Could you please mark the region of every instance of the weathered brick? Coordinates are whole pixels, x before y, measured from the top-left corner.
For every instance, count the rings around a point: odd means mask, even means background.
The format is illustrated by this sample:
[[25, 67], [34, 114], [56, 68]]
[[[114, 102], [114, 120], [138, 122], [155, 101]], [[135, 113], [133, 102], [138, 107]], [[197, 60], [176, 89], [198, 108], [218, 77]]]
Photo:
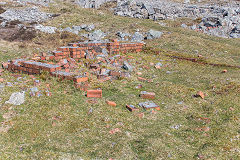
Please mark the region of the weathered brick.
[[106, 102], [109, 106], [116, 107], [117, 105], [115, 102], [111, 101], [106, 101]]
[[98, 90], [87, 90], [87, 97], [88, 97], [91, 98], [89, 97], [94, 98], [101, 98], [102, 96], [102, 90], [100, 89]]
[[88, 81], [88, 77], [86, 76], [85, 76], [80, 75], [76, 76], [73, 78], [74, 82], [78, 83], [83, 82], [84, 82]]
[[156, 93], [152, 92], [141, 91], [140, 96], [141, 98], [148, 99], [155, 99], [155, 94]]

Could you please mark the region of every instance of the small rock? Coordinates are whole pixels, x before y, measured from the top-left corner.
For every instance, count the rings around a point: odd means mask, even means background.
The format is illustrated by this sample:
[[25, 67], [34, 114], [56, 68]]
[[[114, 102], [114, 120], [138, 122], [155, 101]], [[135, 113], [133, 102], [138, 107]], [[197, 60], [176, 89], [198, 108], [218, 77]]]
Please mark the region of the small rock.
[[187, 28], [189, 27], [185, 24], [182, 24], [181, 27], [183, 28]]
[[24, 103], [25, 99], [25, 91], [21, 91], [23, 92], [15, 92], [11, 94], [13, 95], [11, 95], [9, 100], [5, 102], [7, 104], [20, 105]]
[[147, 102], [143, 102], [139, 103], [139, 106], [144, 108], [145, 109], [158, 108], [159, 108], [159, 106], [153, 102], [151, 101], [145, 101]]
[[133, 36], [132, 37], [131, 41], [134, 42], [142, 42], [144, 40], [144, 36], [140, 33], [139, 32], [135, 32]]
[[95, 25], [93, 24], [89, 25], [84, 29], [88, 32], [89, 32], [95, 29]]
[[105, 37], [107, 35], [105, 33], [100, 30], [98, 30], [94, 31], [94, 32], [89, 34], [89, 40], [94, 41], [99, 41]]
[[47, 33], [51, 34], [56, 33], [57, 28], [56, 27], [48, 26], [44, 26], [40, 24], [39, 24], [34, 27], [35, 29], [45, 33]]
[[163, 32], [157, 31], [151, 29], [147, 34], [146, 40], [147, 39], [153, 39], [160, 38], [162, 36]]

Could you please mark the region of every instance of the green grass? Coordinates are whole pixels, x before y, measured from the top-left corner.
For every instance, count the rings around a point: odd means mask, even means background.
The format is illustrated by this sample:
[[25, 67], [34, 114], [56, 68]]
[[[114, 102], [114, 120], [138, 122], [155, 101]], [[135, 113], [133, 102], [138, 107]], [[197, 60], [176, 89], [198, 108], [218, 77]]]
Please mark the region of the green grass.
[[[13, 106], [4, 104], [9, 98], [12, 92], [33, 87], [33, 80], [28, 76], [23, 74], [29, 82], [16, 84], [12, 87], [6, 87], [1, 95], [0, 121], [11, 127], [7, 133], [0, 131], [0, 159], [76, 159], [80, 158], [89, 159], [195, 159], [202, 155], [205, 159], [239, 159], [240, 155], [239, 150], [239, 126], [240, 100], [239, 96], [240, 88], [240, 69], [217, 67], [174, 59], [166, 56], [167, 52], [188, 57], [196, 57], [195, 50], [199, 50], [199, 52], [208, 62], [235, 65], [239, 65], [240, 43], [238, 39], [225, 39], [213, 37], [180, 28], [168, 27], [161, 27], [154, 21], [114, 16], [105, 11], [97, 11], [86, 9], [81, 9], [67, 4], [63, 7], [70, 11], [48, 22], [49, 25], [56, 25], [61, 22], [66, 26], [90, 22], [99, 23], [98, 28], [115, 31], [123, 29], [132, 33], [136, 29], [131, 26], [137, 23], [136, 27], [146, 31], [151, 28], [165, 31], [162, 39], [148, 41], [146, 45], [163, 50], [158, 56], [150, 53], [128, 53], [135, 58], [131, 63], [135, 65], [137, 70], [143, 73], [141, 77], [154, 79], [152, 83], [137, 81], [137, 75], [133, 72], [131, 78], [96, 84], [91, 85], [101, 86], [103, 90], [103, 98], [97, 100], [96, 104], [86, 103], [89, 98], [85, 98], [85, 92], [75, 89], [72, 83], [66, 81], [60, 82], [53, 78], [42, 81], [37, 75], [36, 78], [41, 80], [41, 84], [38, 88], [43, 92], [47, 88], [45, 84], [50, 84], [51, 97], [43, 96], [38, 98], [28, 96], [30, 91], [26, 92], [25, 103], [20, 106]], [[23, 47], [19, 47], [22, 43], [17, 42], [13, 43], [3, 42], [0, 51], [1, 61], [26, 55], [36, 52], [51, 50], [70, 41], [79, 38], [72, 35], [65, 39], [59, 39], [60, 34], [50, 35], [42, 34], [31, 42], [25, 43]], [[136, 106], [140, 102], [146, 101], [138, 97], [143, 90], [156, 92], [156, 98], [154, 102], [160, 105], [161, 110], [153, 113], [140, 108], [140, 112], [145, 114], [143, 119], [125, 109], [125, 104], [132, 104]], [[6, 81], [14, 82], [17, 78], [13, 78], [12, 73], [4, 72], [2, 76]], [[151, 62], [158, 63], [161, 59], [164, 67], [158, 70], [148, 64]], [[200, 90], [206, 94], [205, 99], [192, 97]], [[111, 100], [117, 103], [116, 109], [106, 105], [105, 100]], [[4, 119], [3, 115], [10, 112], [15, 113], [12, 118]], [[60, 8], [53, 6], [50, 10], [56, 13], [60, 12]], [[109, 131], [118, 128], [122, 131], [111, 135]], [[139, 84], [143, 84], [142, 90], [134, 88]], [[149, 70], [145, 69], [139, 70], [145, 65], [150, 66]], [[198, 131], [203, 128], [210, 127], [209, 131]], [[88, 115], [89, 109], [93, 108], [93, 113]], [[228, 69], [227, 73], [221, 73], [223, 69]], [[34, 44], [40, 41], [43, 45]], [[181, 126], [177, 129], [173, 129], [177, 125]], [[134, 64], [137, 60], [140, 64]], [[169, 70], [172, 74], [166, 74]], [[99, 14], [101, 12], [105, 15]]]

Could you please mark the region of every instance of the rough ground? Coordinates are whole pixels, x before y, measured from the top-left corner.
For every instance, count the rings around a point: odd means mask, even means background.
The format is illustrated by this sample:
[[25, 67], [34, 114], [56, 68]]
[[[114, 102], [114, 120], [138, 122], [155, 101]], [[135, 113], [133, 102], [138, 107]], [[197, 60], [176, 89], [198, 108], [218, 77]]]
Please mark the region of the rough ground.
[[[188, 23], [189, 19], [181, 19], [177, 21], [165, 20], [166, 27], [154, 21], [115, 16], [105, 10], [82, 9], [68, 3], [60, 2], [52, 5], [47, 8], [41, 8], [44, 12], [62, 14], [42, 24], [59, 28], [60, 23], [63, 28], [89, 23], [95, 24], [96, 28], [100, 29], [106, 33], [110, 32], [106, 38], [112, 38], [116, 37], [115, 33], [119, 31], [133, 33], [138, 29], [142, 32], [146, 32], [151, 29], [163, 31], [162, 38], [145, 41], [147, 45], [146, 51], [138, 54], [129, 52], [126, 56], [132, 56], [132, 62], [137, 69], [130, 78], [101, 83], [92, 78], [92, 82], [96, 88], [101, 87], [103, 91], [103, 99], [90, 99], [85, 97], [85, 92], [76, 89], [67, 81], [60, 82], [53, 78], [49, 79], [44, 75], [33, 77], [27, 75], [15, 74], [0, 70], [0, 85], [0, 159], [117, 159], [235, 159], [240, 159], [240, 119], [240, 100], [239, 96], [240, 90], [240, 63], [239, 59], [240, 53], [240, 39], [228, 39], [215, 37], [179, 27], [183, 23]], [[52, 34], [37, 32], [35, 37], [31, 40], [10, 42], [0, 39], [0, 61], [5, 63], [8, 59], [19, 58], [23, 56], [31, 56], [35, 53], [46, 52], [83, 38], [78, 35], [66, 32], [59, 32]], [[157, 93], [154, 102], [160, 105], [160, 111], [145, 111], [139, 107], [139, 113], [131, 113], [124, 107], [128, 103], [137, 106], [138, 103], [145, 101], [138, 96], [141, 91], [151, 91]], [[25, 90], [25, 102], [19, 106], [15, 106], [4, 103], [9, 100], [12, 93]], [[41, 80], [37, 88], [43, 92], [49, 90], [53, 96], [44, 95], [31, 97], [28, 90], [34, 87], [34, 80]], [[106, 100], [116, 101], [117, 106], [113, 107], [106, 105]], [[137, 80], [139, 76], [152, 80], [152, 82], [141, 82]], [[194, 96], [198, 91], [202, 91], [205, 95], [204, 99]], [[160, 70], [151, 65], [159, 62], [163, 64]], [[204, 64], [192, 62], [191, 58], [197, 59]], [[140, 84], [144, 88], [137, 89]], [[228, 72], [222, 73], [225, 69]]]

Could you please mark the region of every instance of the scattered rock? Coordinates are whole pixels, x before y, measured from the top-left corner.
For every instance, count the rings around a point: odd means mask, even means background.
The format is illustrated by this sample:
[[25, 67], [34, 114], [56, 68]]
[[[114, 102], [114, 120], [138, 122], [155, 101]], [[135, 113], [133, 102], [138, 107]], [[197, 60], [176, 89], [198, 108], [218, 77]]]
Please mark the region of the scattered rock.
[[105, 3], [110, 2], [116, 1], [114, 0], [75, 0], [74, 2], [84, 8], [98, 8]]
[[131, 41], [134, 42], [142, 42], [144, 40], [144, 36], [139, 32], [135, 32], [132, 36], [132, 37]]
[[28, 23], [39, 22], [37, 23], [45, 21], [50, 18], [53, 17], [53, 14], [46, 13], [39, 11], [38, 7], [33, 7], [31, 8], [27, 8], [22, 10], [16, 9], [11, 8], [11, 9], [6, 10], [4, 13], [0, 14], [0, 19], [2, 18], [3, 20], [8, 21], [15, 21], [17, 20], [21, 22], [26, 22]]
[[[239, 30], [233, 29], [240, 24], [239, 10], [239, 6], [238, 2], [234, 2], [234, 1], [220, 5], [219, 3], [203, 4], [200, 3], [196, 4], [191, 4], [190, 0], [185, 0], [185, 3], [169, 1], [145, 0], [131, 0], [133, 1], [125, 0], [118, 0], [117, 6], [114, 11], [116, 15], [138, 18], [157, 20], [174, 19], [185, 17], [191, 18], [195, 18], [198, 25], [195, 24], [189, 27], [185, 23], [180, 26], [184, 28], [189, 28], [198, 31], [198, 30], [210, 35], [227, 38], [231, 37], [232, 38], [240, 38]], [[202, 20], [198, 18], [203, 16]]]
[[42, 32], [51, 34], [56, 33], [57, 28], [56, 27], [48, 26], [44, 26], [40, 24], [37, 25], [33, 27], [37, 30], [40, 30]]
[[89, 34], [89, 40], [94, 41], [99, 41], [103, 39], [106, 35], [105, 33], [100, 30], [98, 30], [94, 31], [94, 32]]
[[75, 30], [69, 27], [68, 27], [64, 29], [63, 30], [63, 31], [68, 32], [75, 34], [77, 34], [78, 36], [79, 31], [77, 30]]
[[189, 27], [185, 24], [182, 24], [181, 27], [183, 28], [187, 28]]
[[13, 95], [11, 95], [9, 100], [5, 102], [6, 104], [19, 105], [23, 104], [25, 100], [25, 91], [21, 91], [23, 92], [15, 92], [11, 94]]
[[92, 24], [88, 25], [88, 26], [84, 28], [87, 32], [89, 32], [95, 29], [95, 25], [93, 24]]
[[147, 39], [153, 39], [160, 38], [162, 36], [163, 32], [157, 31], [151, 29], [147, 34], [146, 40]]
[[159, 106], [153, 102], [151, 101], [145, 101], [147, 102], [143, 102], [139, 103], [139, 106], [144, 108], [145, 109], [159, 108]]
[[119, 36], [122, 41], [127, 41], [130, 36], [131, 38], [131, 34], [127, 33], [124, 33], [119, 31], [120, 32], [117, 32], [116, 36], [117, 34], [118, 38]]

